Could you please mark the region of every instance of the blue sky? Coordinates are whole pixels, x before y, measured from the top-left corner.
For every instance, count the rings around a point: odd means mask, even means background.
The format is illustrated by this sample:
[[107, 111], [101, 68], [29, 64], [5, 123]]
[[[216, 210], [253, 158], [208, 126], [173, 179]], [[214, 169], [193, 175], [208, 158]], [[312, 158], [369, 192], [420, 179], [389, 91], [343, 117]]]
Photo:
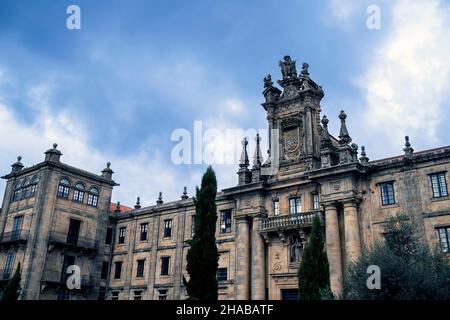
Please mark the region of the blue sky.
[[[42, 161], [44, 151], [57, 141], [63, 154], [62, 161], [98, 173], [110, 160], [120, 186], [114, 193], [113, 198], [131, 206], [139, 195], [144, 205], [154, 204], [160, 190], [166, 200], [177, 200], [185, 184], [192, 195], [206, 165], [174, 165], [171, 160], [171, 151], [175, 144], [170, 136], [177, 127], [192, 130], [196, 120], [203, 121], [204, 128], [265, 129], [266, 123], [263, 107], [262, 79], [268, 73], [279, 80], [278, 60], [288, 53], [300, 64], [308, 61], [312, 78], [325, 89], [321, 113], [329, 115], [331, 132], [338, 133], [338, 112], [343, 109], [347, 112], [349, 132], [357, 144], [365, 146], [371, 159], [401, 154], [403, 146], [403, 136], [409, 134], [415, 150], [450, 144], [448, 88], [450, 84], [450, 6], [448, 1], [430, 0], [361, 1], [339, 0], [297, 1], [104, 1], [28, 1], [0, 0], [0, 147], [3, 153], [0, 164], [4, 174], [20, 153], [26, 166]], [[215, 165], [221, 188], [236, 184], [236, 165]], [[68, 30], [66, 8], [73, 3], [81, 8], [81, 30]], [[381, 8], [381, 30], [368, 30], [366, 9], [372, 3]], [[218, 153], [233, 149], [229, 141], [212, 141]]]

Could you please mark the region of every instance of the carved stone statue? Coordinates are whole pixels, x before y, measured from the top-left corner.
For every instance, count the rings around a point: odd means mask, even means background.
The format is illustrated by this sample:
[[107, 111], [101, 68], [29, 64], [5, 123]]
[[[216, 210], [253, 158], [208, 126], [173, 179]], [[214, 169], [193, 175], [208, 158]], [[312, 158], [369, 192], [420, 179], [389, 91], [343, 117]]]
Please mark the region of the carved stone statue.
[[295, 61], [291, 60], [290, 56], [286, 56], [282, 59], [285, 61], [280, 61], [279, 64], [281, 71], [283, 79], [284, 80], [290, 78], [295, 78], [297, 77], [297, 73], [296, 68]]
[[272, 86], [273, 84], [271, 77], [271, 75], [269, 74], [265, 77], [264, 78], [264, 88], [268, 88]]
[[300, 259], [302, 255], [303, 251], [303, 245], [299, 240], [298, 238], [295, 238], [295, 241], [291, 244], [290, 253], [290, 262], [292, 263], [296, 262], [300, 262]]

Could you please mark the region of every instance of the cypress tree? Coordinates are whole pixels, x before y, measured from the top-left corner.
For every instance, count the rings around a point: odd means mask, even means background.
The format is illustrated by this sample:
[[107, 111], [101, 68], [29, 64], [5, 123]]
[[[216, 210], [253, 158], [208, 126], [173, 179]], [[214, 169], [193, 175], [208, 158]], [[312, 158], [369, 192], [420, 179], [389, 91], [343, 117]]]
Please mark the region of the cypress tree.
[[324, 250], [324, 237], [322, 225], [320, 218], [317, 215], [313, 220], [312, 230], [308, 241], [305, 247], [298, 272], [299, 290], [299, 300], [320, 300], [323, 294], [330, 295], [329, 269], [329, 265], [326, 253]]
[[14, 301], [18, 299], [20, 286], [21, 276], [21, 268], [20, 263], [19, 263], [12, 278], [8, 281], [7, 285], [6, 285], [2, 294], [2, 300], [5, 301]]
[[194, 234], [193, 239], [187, 241], [190, 246], [187, 255], [187, 270], [190, 276], [189, 283], [183, 277], [183, 281], [186, 287], [190, 299], [209, 300], [217, 300], [218, 296], [218, 284], [216, 276], [218, 265], [218, 253], [215, 236], [217, 216], [215, 200], [217, 191], [217, 185], [215, 173], [211, 167], [208, 167], [202, 179], [201, 188], [196, 187], [196, 196], [194, 200], [196, 208], [196, 213], [194, 223]]

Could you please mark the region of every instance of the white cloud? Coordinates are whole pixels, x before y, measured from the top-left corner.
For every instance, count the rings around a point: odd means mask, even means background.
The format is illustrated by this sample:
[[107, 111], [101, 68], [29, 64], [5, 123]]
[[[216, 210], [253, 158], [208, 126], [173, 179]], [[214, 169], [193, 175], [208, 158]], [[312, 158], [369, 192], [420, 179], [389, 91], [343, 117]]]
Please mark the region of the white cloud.
[[[149, 148], [144, 142], [140, 149], [130, 154], [116, 153], [103, 152], [92, 147], [89, 143], [88, 128], [84, 127], [72, 110], [51, 114], [47, 105], [46, 98], [49, 89], [43, 85], [31, 89], [29, 94], [30, 104], [33, 108], [35, 118], [32, 124], [25, 124], [20, 122], [12, 110], [4, 104], [0, 104], [0, 148], [4, 155], [19, 154], [23, 157], [22, 161], [26, 167], [41, 162], [44, 157], [43, 152], [51, 147], [53, 142], [58, 142], [58, 148], [63, 152], [62, 161], [70, 165], [98, 174], [105, 166], [107, 161], [112, 162], [112, 167], [115, 173], [113, 178], [121, 184], [113, 193], [113, 199], [119, 200], [124, 204], [133, 205], [137, 196], [141, 196], [144, 205], [154, 204], [159, 191], [169, 191], [165, 195], [169, 199], [173, 200], [178, 198], [182, 191], [182, 185], [177, 182], [176, 175], [168, 166], [164, 166], [164, 162], [161, 155], [156, 150]], [[0, 161], [0, 167], [6, 170], [16, 159], [6, 157], [2, 157]]]
[[[363, 114], [363, 124], [366, 129], [379, 132], [376, 141], [368, 142], [380, 153], [386, 155], [393, 152], [398, 153], [403, 143], [403, 136], [408, 135], [412, 136], [413, 145], [425, 147], [435, 146], [438, 142], [437, 135], [438, 126], [442, 121], [442, 116], [444, 112], [444, 104], [448, 98], [448, 89], [450, 85], [450, 7], [447, 3], [437, 0], [422, 1], [418, 0], [399, 0], [394, 3], [391, 9], [391, 22], [385, 31], [386, 35], [367, 63], [367, 70], [358, 82], [365, 97], [366, 107]], [[382, 13], [386, 14], [387, 10], [383, 9]], [[388, 149], [391, 145], [394, 149]]]
[[351, 0], [330, 0], [329, 4], [331, 12], [334, 17], [335, 18], [339, 20], [344, 20], [348, 18], [352, 15], [355, 10], [357, 1]]

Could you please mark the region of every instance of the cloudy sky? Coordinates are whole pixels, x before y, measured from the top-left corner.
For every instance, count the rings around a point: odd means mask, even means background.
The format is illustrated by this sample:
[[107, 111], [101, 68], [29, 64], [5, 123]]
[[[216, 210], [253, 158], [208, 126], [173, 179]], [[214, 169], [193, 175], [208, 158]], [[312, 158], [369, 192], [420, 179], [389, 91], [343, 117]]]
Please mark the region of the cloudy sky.
[[[44, 151], [57, 141], [64, 162], [99, 174], [109, 160], [115, 172], [114, 177], [122, 185], [114, 191], [113, 199], [132, 206], [139, 195], [144, 206], [154, 204], [160, 190], [166, 201], [178, 199], [185, 185], [191, 195], [207, 164], [175, 164], [170, 156], [177, 142], [170, 139], [177, 128], [192, 132], [192, 149], [194, 141], [194, 123], [200, 120], [204, 133], [213, 129], [224, 134], [222, 138], [204, 139], [203, 150], [217, 161], [235, 153], [235, 141], [225, 134], [229, 129], [239, 129], [250, 133], [266, 129], [265, 113], [262, 107], [262, 79], [268, 73], [279, 80], [278, 60], [288, 53], [299, 64], [309, 62], [311, 77], [326, 90], [321, 108], [330, 120], [330, 130], [337, 136], [339, 110], [346, 110], [350, 134], [356, 143], [365, 146], [369, 157], [373, 159], [401, 154], [405, 135], [409, 135], [415, 151], [450, 144], [450, 2], [442, 0], [388, 0], [355, 1], [351, 0], [287, 1], [248, 0], [244, 1], [164, 1], [74, 0], [32, 1], [0, 0], [0, 170], [5, 175], [19, 154], [26, 167], [42, 161]], [[236, 185], [237, 164], [213, 164], [222, 188]], [[81, 9], [81, 30], [66, 29], [67, 7], [76, 3]], [[369, 30], [366, 25], [368, 5], [378, 5], [381, 11], [381, 30]], [[0, 192], [5, 188], [2, 180]]]

